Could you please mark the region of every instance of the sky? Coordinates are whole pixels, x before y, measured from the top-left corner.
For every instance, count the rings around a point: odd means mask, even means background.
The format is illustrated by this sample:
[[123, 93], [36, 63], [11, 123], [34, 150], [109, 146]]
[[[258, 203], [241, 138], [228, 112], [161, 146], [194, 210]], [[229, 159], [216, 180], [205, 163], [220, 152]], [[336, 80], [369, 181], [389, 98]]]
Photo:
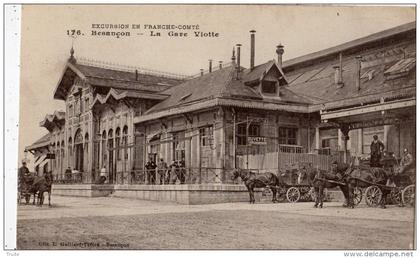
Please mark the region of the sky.
[[[229, 61], [232, 54], [232, 47], [238, 43], [242, 44], [241, 55], [241, 64], [248, 68], [250, 47], [249, 30], [256, 30], [256, 46], [255, 61], [256, 65], [276, 58], [276, 45], [281, 42], [285, 49], [283, 60], [289, 59], [324, 49], [377, 32], [410, 22], [415, 21], [415, 7], [381, 6], [283, 5], [192, 5], [186, 6], [166, 5], [107, 5], [26, 5], [22, 7], [21, 48], [21, 68], [19, 134], [19, 161], [23, 158], [24, 147], [31, 144], [49, 131], [39, 126], [46, 114], [51, 114], [56, 110], [65, 110], [64, 101], [53, 99], [53, 93], [62, 74], [72, 45], [75, 51], [75, 58], [84, 58], [117, 64], [141, 67], [156, 70], [189, 75], [199, 73], [200, 68], [208, 69], [208, 59], [218, 60]], [[199, 31], [219, 33], [218, 37], [193, 37], [191, 29], [186, 37], [169, 37], [166, 31], [161, 31], [161, 37], [150, 37], [150, 30], [143, 30], [145, 24], [199, 25]], [[93, 24], [140, 24], [143, 35], [137, 35], [135, 30], [130, 29], [132, 36], [119, 38], [103, 36], [91, 36]], [[80, 30], [83, 35], [73, 38], [68, 35], [67, 30]]]

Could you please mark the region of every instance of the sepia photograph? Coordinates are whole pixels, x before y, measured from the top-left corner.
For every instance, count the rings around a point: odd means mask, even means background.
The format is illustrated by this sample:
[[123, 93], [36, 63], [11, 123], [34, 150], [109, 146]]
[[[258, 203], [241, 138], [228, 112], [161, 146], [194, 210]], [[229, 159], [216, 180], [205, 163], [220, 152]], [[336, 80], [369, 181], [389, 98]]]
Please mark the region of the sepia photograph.
[[[268, 4], [39, 4], [4, 5], [6, 37], [12, 28], [6, 24], [14, 21], [19, 28], [19, 42], [13, 45], [18, 52], [5, 48], [5, 59], [12, 53], [18, 56], [18, 83], [8, 87], [6, 67], [6, 88], [13, 87], [16, 95], [17, 136], [12, 154], [6, 153], [5, 162], [14, 168], [5, 170], [4, 203], [5, 227], [10, 225], [9, 240], [3, 250], [301, 250], [342, 251], [342, 256], [371, 257], [412, 257], [416, 249], [416, 5]], [[7, 17], [17, 12], [20, 16], [17, 21]], [[5, 102], [6, 117], [12, 108]]]

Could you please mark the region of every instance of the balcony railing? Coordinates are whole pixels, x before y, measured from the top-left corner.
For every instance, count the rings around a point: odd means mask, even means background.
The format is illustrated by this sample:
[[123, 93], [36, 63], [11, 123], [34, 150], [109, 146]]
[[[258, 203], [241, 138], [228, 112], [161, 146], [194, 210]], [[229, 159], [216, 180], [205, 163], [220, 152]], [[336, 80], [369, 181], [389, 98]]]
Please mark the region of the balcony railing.
[[304, 147], [297, 145], [293, 145], [279, 144], [279, 152], [284, 153], [306, 153], [306, 149]]

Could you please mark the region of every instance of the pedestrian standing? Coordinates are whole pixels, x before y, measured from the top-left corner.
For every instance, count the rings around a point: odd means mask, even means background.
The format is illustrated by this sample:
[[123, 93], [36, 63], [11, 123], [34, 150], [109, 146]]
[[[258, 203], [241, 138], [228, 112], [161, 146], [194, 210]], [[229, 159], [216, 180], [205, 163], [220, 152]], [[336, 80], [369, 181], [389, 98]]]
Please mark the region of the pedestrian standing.
[[385, 147], [383, 143], [379, 140], [377, 135], [373, 135], [373, 140], [371, 144], [371, 155], [370, 166], [373, 167], [380, 167], [381, 153], [384, 151]]
[[100, 173], [100, 179], [99, 184], [104, 184], [106, 182], [107, 174], [106, 167], [105, 165], [101, 168]]
[[170, 169], [169, 175], [170, 179], [169, 180], [170, 184], [175, 184], [178, 177], [178, 166], [176, 161], [174, 159], [169, 167], [169, 171]]
[[26, 161], [22, 161], [22, 166], [19, 168], [18, 173], [18, 184], [22, 183], [23, 178], [25, 175], [30, 173], [28, 168], [27, 167]]
[[413, 156], [409, 153], [408, 149], [405, 148], [403, 151], [403, 156], [400, 162], [400, 169], [399, 173], [403, 173], [413, 168], [414, 162]]
[[156, 168], [157, 167], [152, 157], [148, 161], [145, 166], [147, 175], [148, 177], [148, 183], [151, 184], [155, 184], [156, 178], [155, 176]]
[[167, 170], [167, 166], [166, 162], [164, 162], [163, 158], [160, 158], [160, 159], [157, 166], [158, 173], [157, 174], [158, 178], [157, 182], [159, 182], [159, 184], [164, 184], [166, 172]]
[[185, 182], [186, 176], [185, 161], [183, 157], [182, 158], [181, 162], [180, 160], [179, 163], [179, 167], [180, 173], [179, 171], [180, 176], [180, 180], [181, 184], [184, 184]]

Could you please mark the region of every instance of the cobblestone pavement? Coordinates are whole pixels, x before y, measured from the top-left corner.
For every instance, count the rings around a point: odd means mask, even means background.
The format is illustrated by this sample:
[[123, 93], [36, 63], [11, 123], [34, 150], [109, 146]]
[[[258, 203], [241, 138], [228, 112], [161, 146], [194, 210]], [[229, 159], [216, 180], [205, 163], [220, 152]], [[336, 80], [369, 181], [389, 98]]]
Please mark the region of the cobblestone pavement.
[[106, 216], [127, 215], [155, 214], [170, 213], [182, 213], [206, 211], [229, 210], [279, 211], [285, 213], [320, 216], [328, 216], [357, 219], [371, 219], [414, 222], [414, 208], [403, 208], [395, 206], [387, 206], [387, 209], [373, 208], [368, 207], [362, 203], [354, 209], [343, 208], [340, 202], [326, 202], [323, 209], [316, 209], [312, 207], [313, 203], [308, 202], [294, 203], [278, 203], [274, 204], [270, 202], [258, 203], [252, 205], [247, 203], [231, 203], [196, 205], [183, 205], [171, 203], [149, 201], [123, 198], [104, 197], [90, 198], [82, 197], [52, 196], [52, 208], [45, 205], [41, 207], [30, 205], [20, 205], [18, 208], [18, 220], [33, 219], [61, 218], [68, 217]]

